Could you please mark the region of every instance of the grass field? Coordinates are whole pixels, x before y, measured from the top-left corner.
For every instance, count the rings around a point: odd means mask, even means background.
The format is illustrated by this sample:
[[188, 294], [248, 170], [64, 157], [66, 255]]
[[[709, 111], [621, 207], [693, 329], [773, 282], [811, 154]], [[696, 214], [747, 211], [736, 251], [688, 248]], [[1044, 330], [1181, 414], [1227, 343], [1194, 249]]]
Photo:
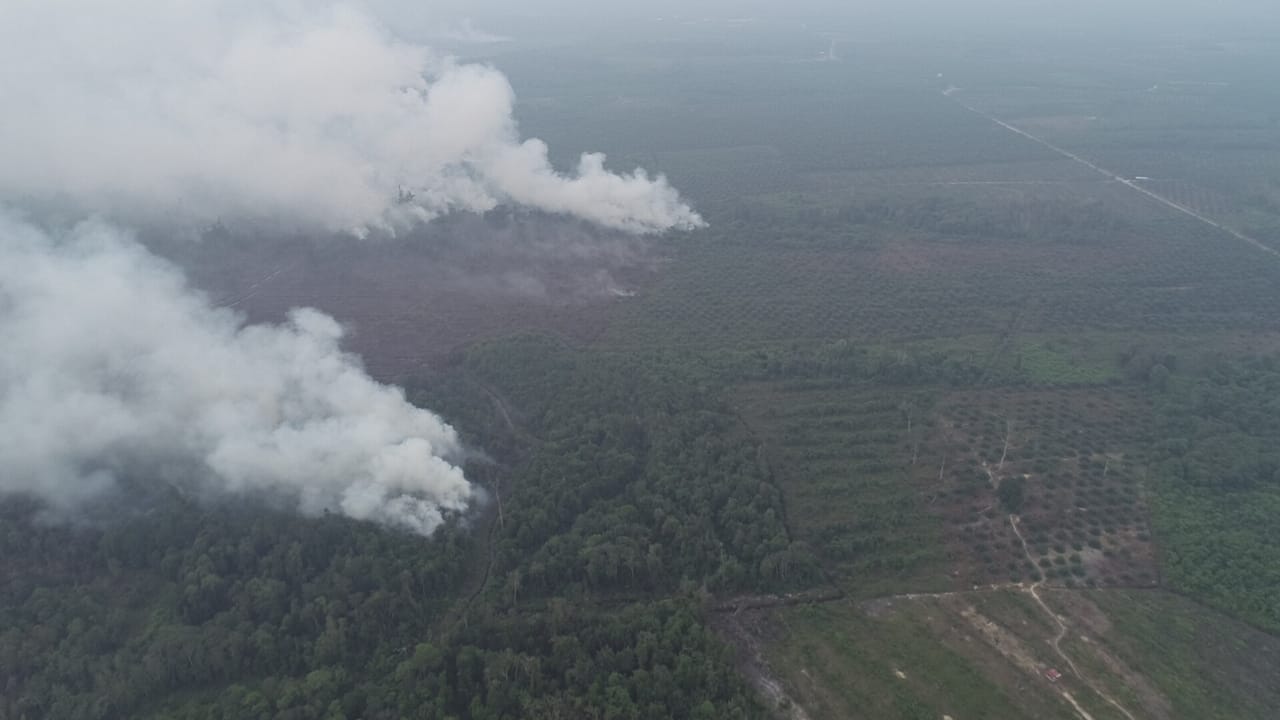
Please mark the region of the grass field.
[[1015, 682], [1004, 688], [986, 664], [999, 664], [998, 657], [967, 657], [938, 639], [938, 626], [930, 608], [921, 603], [873, 615], [854, 605], [845, 603], [795, 609], [779, 613], [768, 629], [777, 644], [772, 660], [790, 682], [799, 701], [814, 717], [867, 718], [1048, 718], [1073, 718], [1069, 705], [1038, 693], [1018, 692]]
[[[903, 597], [859, 603], [842, 602], [784, 610], [746, 623], [773, 648], [770, 660], [791, 694], [815, 717], [866, 718], [1079, 718], [1063, 691], [1094, 718], [1123, 718], [1125, 713], [1090, 688], [1091, 682], [1136, 717], [1173, 718], [1270, 718], [1279, 692], [1273, 680], [1280, 665], [1280, 641], [1177, 596], [1157, 591], [1104, 590], [1046, 592], [1048, 604], [1070, 623], [1072, 630], [1060, 643], [1086, 680], [1075, 674], [1051, 648], [1056, 627], [1024, 592], [1001, 590], [942, 596]], [[1048, 669], [1063, 673], [1055, 682], [1046, 677]]]

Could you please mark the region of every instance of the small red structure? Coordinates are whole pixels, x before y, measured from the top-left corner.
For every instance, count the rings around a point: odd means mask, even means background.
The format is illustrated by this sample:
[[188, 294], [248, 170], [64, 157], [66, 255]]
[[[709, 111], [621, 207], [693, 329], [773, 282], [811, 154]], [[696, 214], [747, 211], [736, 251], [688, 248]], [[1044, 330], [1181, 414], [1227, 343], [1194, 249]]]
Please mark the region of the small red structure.
[[1052, 682], [1057, 682], [1062, 676], [1060, 672], [1053, 668], [1049, 668], [1044, 673], [1047, 679]]

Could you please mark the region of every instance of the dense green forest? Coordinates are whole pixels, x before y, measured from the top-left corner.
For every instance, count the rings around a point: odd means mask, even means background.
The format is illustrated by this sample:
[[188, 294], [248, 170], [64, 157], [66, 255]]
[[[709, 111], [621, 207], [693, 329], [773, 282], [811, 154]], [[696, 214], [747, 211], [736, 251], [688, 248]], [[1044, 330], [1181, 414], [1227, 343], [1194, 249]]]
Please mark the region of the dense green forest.
[[[593, 357], [548, 340], [526, 339], [475, 349], [461, 369], [422, 383], [413, 392], [492, 436], [494, 456], [470, 467], [472, 478], [488, 488], [493, 498], [479, 514], [455, 520], [429, 540], [331, 516], [308, 520], [237, 503], [211, 507], [162, 493], [142, 493], [149, 505], [129, 520], [97, 527], [49, 525], [32, 502], [10, 500], [4, 506], [4, 553], [15, 575], [0, 597], [0, 663], [7, 669], [4, 717], [328, 718], [755, 717], [761, 711], [703, 619], [710, 594], [785, 588], [813, 583], [820, 575], [810, 551], [787, 537], [780, 497], [737, 419], [678, 364], [623, 356]], [[511, 411], [492, 388], [512, 388], [521, 425], [506, 426]]]
[[1261, 358], [1221, 359], [1202, 372], [1168, 379], [1162, 365], [1152, 371], [1152, 381], [1160, 387], [1161, 422], [1154, 475], [1156, 492], [1155, 519], [1164, 549], [1163, 568], [1171, 584], [1273, 632], [1280, 632], [1280, 532], [1276, 532], [1280, 509], [1280, 358], [1270, 356]]
[[108, 530], [49, 528], [18, 502], [5, 505], [5, 557], [32, 563], [6, 582], [0, 602], [0, 659], [7, 681], [0, 715], [16, 718], [278, 718], [753, 717], [759, 711], [726, 661], [725, 650], [703, 625], [696, 598], [601, 607], [581, 599], [553, 598], [509, 613], [499, 601], [482, 596], [467, 605], [465, 622], [445, 623], [465, 571], [468, 533], [455, 525], [427, 541], [336, 518], [308, 521], [236, 505], [210, 511], [173, 500], [125, 526]]

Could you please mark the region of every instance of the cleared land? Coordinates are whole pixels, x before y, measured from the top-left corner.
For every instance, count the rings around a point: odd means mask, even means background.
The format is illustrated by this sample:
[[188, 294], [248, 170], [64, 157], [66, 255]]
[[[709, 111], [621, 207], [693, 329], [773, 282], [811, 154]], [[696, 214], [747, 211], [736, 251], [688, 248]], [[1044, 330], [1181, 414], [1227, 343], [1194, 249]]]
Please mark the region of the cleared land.
[[771, 644], [771, 667], [782, 679], [783, 688], [815, 717], [870, 718], [896, 717], [1011, 718], [1268, 718], [1280, 698], [1274, 679], [1280, 671], [1280, 640], [1172, 595], [1157, 591], [1127, 590], [1076, 591], [1040, 589], [1041, 596], [1067, 629], [1054, 646], [1062, 628], [1021, 588], [934, 595], [918, 595], [790, 608], [739, 620], [738, 628]]

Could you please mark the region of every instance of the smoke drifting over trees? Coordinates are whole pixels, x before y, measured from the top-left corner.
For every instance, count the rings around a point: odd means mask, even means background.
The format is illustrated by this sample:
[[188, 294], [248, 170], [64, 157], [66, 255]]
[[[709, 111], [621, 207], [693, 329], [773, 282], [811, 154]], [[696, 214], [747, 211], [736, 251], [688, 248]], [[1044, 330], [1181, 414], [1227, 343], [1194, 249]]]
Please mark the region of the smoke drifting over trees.
[[461, 454], [456, 434], [437, 416], [408, 404], [398, 389], [378, 384], [365, 375], [356, 359], [339, 351], [340, 328], [331, 318], [311, 310], [297, 310], [286, 326], [243, 325], [233, 312], [214, 308], [187, 286], [178, 272], [117, 231], [88, 223], [55, 240], [32, 226], [0, 218], [0, 326], [7, 342], [0, 366], [0, 490], [34, 493], [59, 509], [72, 509], [112, 486], [118, 477], [160, 479], [198, 492], [259, 492], [294, 502], [303, 513], [318, 514], [326, 509], [427, 534], [442, 521], [442, 513], [464, 509], [474, 492], [452, 460]]
[[400, 42], [361, 6], [309, 1], [240, 2], [136, 0], [108, 5], [84, 0], [51, 0], [0, 5], [0, 92], [7, 105], [0, 119], [0, 204], [106, 218], [55, 231], [0, 208], [0, 333], [7, 339], [0, 370], [0, 492], [32, 493], [59, 510], [73, 511], [127, 477], [165, 480], [198, 493], [262, 493], [285, 498], [309, 515], [328, 510], [429, 534], [449, 512], [462, 510], [477, 495], [455, 463], [461, 451], [454, 431], [434, 414], [411, 406], [398, 389], [376, 383], [339, 345], [343, 331], [335, 320], [314, 310], [295, 310], [283, 326], [251, 325], [193, 290], [174, 267], [154, 257], [114, 223], [143, 223], [150, 227], [198, 227], [213, 222], [266, 221], [296, 228], [393, 232], [447, 213], [517, 204], [639, 234], [701, 225], [701, 221], [661, 176], [610, 173], [600, 155], [586, 154], [568, 176], [553, 169], [542, 141], [518, 139], [511, 86], [494, 68], [458, 63], [419, 45]]

